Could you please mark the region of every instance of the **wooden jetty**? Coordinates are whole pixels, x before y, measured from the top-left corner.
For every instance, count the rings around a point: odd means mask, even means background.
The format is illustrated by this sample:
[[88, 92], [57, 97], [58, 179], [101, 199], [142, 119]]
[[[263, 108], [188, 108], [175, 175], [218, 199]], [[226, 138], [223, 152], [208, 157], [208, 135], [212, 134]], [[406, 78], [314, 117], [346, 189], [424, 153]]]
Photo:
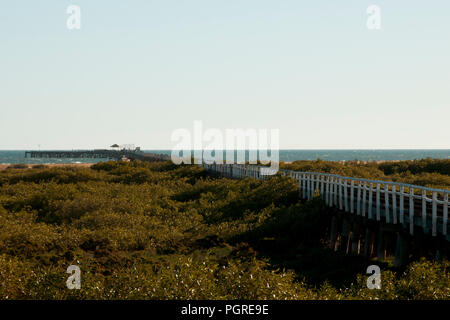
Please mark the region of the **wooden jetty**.
[[25, 158], [61, 158], [84, 159], [99, 159], [120, 160], [124, 159], [146, 161], [167, 161], [171, 158], [168, 155], [151, 153], [146, 153], [139, 150], [140, 149], [132, 150], [125, 149], [119, 150], [97, 149], [93, 150], [83, 150], [61, 151], [25, 151]]
[[[332, 213], [329, 231], [329, 247], [334, 250], [343, 250], [348, 253], [361, 254], [382, 259], [390, 253], [395, 256], [394, 265], [401, 266], [407, 262], [410, 252], [419, 256], [430, 255], [430, 249], [434, 257], [440, 257], [444, 252], [448, 255], [450, 248], [450, 234], [448, 226], [449, 196], [450, 190], [436, 189], [401, 183], [363, 179], [315, 172], [301, 172], [289, 170], [280, 170], [281, 175], [290, 177], [297, 182], [300, 198], [310, 200], [316, 197], [321, 197]], [[202, 164], [206, 170], [231, 178], [241, 178], [248, 177], [260, 179], [267, 179], [271, 177], [263, 174], [267, 167], [253, 165], [225, 164]]]

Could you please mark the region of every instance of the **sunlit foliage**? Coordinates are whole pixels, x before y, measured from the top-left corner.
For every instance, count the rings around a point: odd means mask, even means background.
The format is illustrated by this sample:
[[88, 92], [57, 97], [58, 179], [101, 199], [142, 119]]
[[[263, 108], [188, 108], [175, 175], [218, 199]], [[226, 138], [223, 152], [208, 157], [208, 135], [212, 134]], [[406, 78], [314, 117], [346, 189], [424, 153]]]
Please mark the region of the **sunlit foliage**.
[[[348, 257], [326, 250], [322, 242], [329, 221], [327, 209], [319, 199], [300, 203], [294, 181], [280, 176], [264, 181], [249, 179], [234, 180], [209, 177], [205, 171], [197, 166], [176, 166], [171, 163], [108, 162], [96, 164], [91, 168], [60, 168], [42, 167], [31, 169], [16, 167], [0, 172], [0, 299], [448, 299], [450, 283], [447, 263], [421, 261], [413, 263], [404, 271], [384, 271], [382, 290], [368, 290], [365, 285], [367, 261], [358, 257]], [[436, 175], [448, 178], [447, 163], [413, 167], [395, 166], [391, 167], [338, 165], [319, 161], [292, 165], [304, 170], [312, 170], [380, 178], [405, 174], [409, 169], [411, 179], [422, 178], [425, 183], [447, 183]], [[82, 290], [66, 289], [67, 267], [72, 264], [80, 266], [82, 274]]]

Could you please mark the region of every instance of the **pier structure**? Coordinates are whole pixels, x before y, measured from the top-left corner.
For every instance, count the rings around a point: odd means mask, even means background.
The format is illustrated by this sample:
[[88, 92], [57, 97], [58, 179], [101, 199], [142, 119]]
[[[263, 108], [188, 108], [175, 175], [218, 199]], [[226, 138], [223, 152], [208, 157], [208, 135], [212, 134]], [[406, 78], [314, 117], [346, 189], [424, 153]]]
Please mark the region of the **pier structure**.
[[137, 148], [133, 150], [127, 149], [117, 149], [113, 150], [105, 149], [83, 150], [61, 151], [25, 151], [25, 158], [54, 158], [58, 159], [61, 158], [84, 159], [101, 159], [118, 160], [127, 159], [132, 161], [136, 160], [145, 161], [168, 161], [171, 157], [163, 154], [147, 153], [144, 152]]

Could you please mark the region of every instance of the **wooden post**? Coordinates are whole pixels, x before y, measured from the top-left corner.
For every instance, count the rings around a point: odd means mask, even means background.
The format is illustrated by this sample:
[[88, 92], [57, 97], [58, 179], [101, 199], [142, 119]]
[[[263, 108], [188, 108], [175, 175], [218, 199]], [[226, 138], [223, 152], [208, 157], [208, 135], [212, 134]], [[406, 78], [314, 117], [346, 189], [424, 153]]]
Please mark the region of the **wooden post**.
[[321, 198], [325, 200], [325, 193], [324, 191], [325, 177], [321, 175], [319, 176], [320, 180], [320, 194]]
[[400, 188], [400, 213], [399, 211], [400, 224], [404, 225], [404, 187], [403, 184]]
[[396, 187], [394, 184], [392, 187], [392, 211], [393, 223], [396, 224], [397, 224], [397, 210], [396, 193]]
[[409, 211], [410, 229], [410, 234], [413, 235], [414, 233], [414, 188], [410, 187], [409, 206]]
[[351, 239], [351, 250], [352, 254], [359, 254], [360, 250], [359, 227], [356, 221], [353, 224], [352, 228]]
[[350, 191], [351, 189], [350, 200], [350, 212], [353, 213], [354, 213], [354, 182], [356, 181], [352, 180], [351, 181], [351, 187]]
[[303, 194], [302, 198], [305, 199], [306, 197], [306, 176], [304, 173], [302, 176], [302, 196]]
[[349, 212], [348, 197], [348, 191], [347, 180], [345, 179], [343, 180], [344, 186], [344, 208], [346, 212]]
[[333, 205], [333, 192], [332, 177], [328, 176], [328, 204], [331, 208]]
[[373, 219], [372, 212], [372, 206], [373, 190], [373, 185], [374, 184], [370, 183], [369, 193], [368, 208], [368, 217], [369, 219]]
[[380, 189], [380, 185], [381, 184], [377, 183], [376, 194], [376, 215], [377, 221], [380, 221]]
[[357, 192], [357, 215], [359, 216], [361, 213], [361, 183], [362, 182], [358, 181]]
[[342, 227], [341, 238], [340, 249], [345, 252], [347, 253], [348, 245], [348, 233], [349, 235], [348, 224], [347, 220], [345, 217], [343, 218]]
[[336, 177], [334, 177], [333, 182], [333, 202], [334, 206], [337, 206], [338, 202], [338, 178]]
[[332, 218], [330, 232], [330, 250], [331, 248], [334, 252], [336, 249], [337, 229], [338, 227], [337, 220], [336, 216], [333, 216]]
[[443, 232], [442, 230], [443, 235], [447, 235], [447, 231], [448, 215], [448, 208], [449, 204], [448, 193], [445, 193], [444, 197], [443, 210]]
[[362, 216], [365, 217], [366, 215], [366, 202], [367, 184], [368, 183], [364, 182], [362, 188], [363, 186], [363, 195], [361, 205], [362, 203]]
[[424, 233], [427, 233], [428, 229], [427, 230], [427, 226], [426, 219], [427, 221], [426, 206], [426, 199], [427, 199], [426, 195], [426, 191], [424, 190], [422, 190], [422, 228], [424, 231]]
[[385, 237], [384, 231], [382, 226], [379, 226], [378, 244], [377, 248], [378, 254], [377, 252], [378, 260], [384, 260], [386, 257], [385, 246], [385, 242], [384, 235]]
[[365, 231], [364, 248], [363, 255], [367, 257], [369, 256], [371, 241], [371, 232], [369, 228], [367, 227], [366, 226]]
[[434, 236], [434, 238], [437, 234], [437, 192], [434, 191], [432, 194], [432, 236]]
[[384, 192], [385, 200], [385, 217], [386, 223], [390, 223], [389, 206], [389, 185], [387, 184], [385, 184]]
[[370, 241], [369, 256], [372, 257], [373, 257], [375, 253], [376, 234], [377, 233], [372, 230], [370, 230]]
[[311, 200], [312, 199], [311, 194], [312, 184], [311, 186], [312, 182], [312, 177], [309, 173], [307, 176], [307, 190], [308, 200]]
[[405, 235], [401, 232], [400, 231], [397, 235], [396, 247], [395, 252], [394, 263], [394, 267], [401, 267], [406, 265], [408, 261], [408, 243], [406, 239], [405, 240]]
[[329, 178], [327, 175], [325, 178], [325, 202], [329, 207], [330, 203], [330, 197], [329, 195], [330, 191], [329, 186], [330, 186], [329, 182]]

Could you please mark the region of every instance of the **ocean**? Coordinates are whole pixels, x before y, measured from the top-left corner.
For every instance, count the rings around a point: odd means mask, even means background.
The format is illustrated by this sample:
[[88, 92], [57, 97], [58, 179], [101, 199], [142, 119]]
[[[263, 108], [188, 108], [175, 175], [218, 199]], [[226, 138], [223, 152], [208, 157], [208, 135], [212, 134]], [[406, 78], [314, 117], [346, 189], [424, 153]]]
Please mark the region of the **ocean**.
[[[429, 149], [425, 150], [403, 150], [399, 149], [397, 150], [280, 150], [279, 155], [281, 161], [310, 160], [315, 160], [319, 158], [323, 160], [336, 161], [348, 161], [352, 160], [371, 161], [396, 160], [409, 160], [429, 158], [440, 159], [450, 159], [450, 149], [445, 149], [433, 150]], [[93, 163], [108, 160], [106, 159], [41, 159], [31, 158], [24, 159], [25, 151], [20, 150], [8, 151], [0, 151], [0, 164], [16, 164], [20, 163], [35, 164], [72, 163]], [[171, 155], [171, 150], [143, 150], [146, 152], [165, 154]]]

